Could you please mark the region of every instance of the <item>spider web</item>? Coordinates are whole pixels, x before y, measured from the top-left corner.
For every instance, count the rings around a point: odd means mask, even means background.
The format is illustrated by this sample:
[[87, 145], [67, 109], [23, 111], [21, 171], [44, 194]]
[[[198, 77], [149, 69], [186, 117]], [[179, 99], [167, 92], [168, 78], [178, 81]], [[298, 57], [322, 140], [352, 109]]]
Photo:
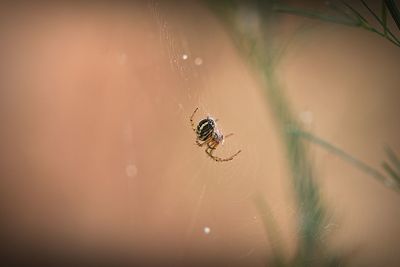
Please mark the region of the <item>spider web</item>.
[[[179, 159], [181, 167], [171, 167], [173, 175], [181, 176], [190, 168], [191, 173], [190, 177], [184, 178], [189, 180], [185, 189], [188, 195], [193, 195], [191, 212], [189, 221], [186, 227], [186, 243], [196, 243], [196, 239], [200, 240], [206, 236], [210, 237], [209, 242], [215, 243], [219, 240], [224, 240], [223, 245], [228, 252], [231, 248], [236, 252], [234, 258], [241, 259], [249, 257], [266, 244], [259, 215], [253, 206], [252, 198], [256, 192], [255, 188], [260, 175], [260, 168], [263, 164], [258, 155], [257, 139], [253, 139], [250, 143], [241, 143], [250, 134], [248, 130], [243, 132], [250, 122], [246, 121], [244, 125], [238, 120], [234, 119], [224, 108], [241, 105], [236, 96], [232, 101], [230, 95], [224, 96], [215, 84], [219, 82], [221, 73], [225, 76], [225, 72], [214, 72], [208, 57], [204, 56], [208, 53], [202, 50], [202, 44], [213, 40], [206, 40], [199, 34], [188, 33], [187, 28], [180, 19], [187, 20], [187, 16], [177, 16], [177, 13], [185, 14], [186, 9], [170, 10], [176, 7], [161, 4], [161, 2], [151, 1], [148, 6], [159, 29], [158, 36], [167, 57], [172, 75], [178, 76], [178, 89], [181, 93], [166, 100], [174, 103], [183, 131], [190, 132], [192, 139], [182, 138], [182, 145], [192, 147], [176, 153], [185, 155]], [[218, 127], [225, 135], [233, 132], [235, 135], [226, 140], [224, 145], [217, 148], [214, 154], [223, 158], [231, 155], [240, 149], [244, 149], [235, 160], [223, 163], [217, 163], [207, 158], [204, 151], [194, 145], [195, 136], [190, 128], [189, 117], [196, 107], [200, 107], [193, 120], [197, 122], [208, 115], [219, 120], [217, 122]], [[221, 114], [228, 114], [233, 128], [229, 130], [225, 119]], [[225, 84], [220, 84], [222, 90], [229, 94]], [[226, 223], [230, 231], [220, 228]], [[241, 246], [225, 240], [246, 244]], [[201, 19], [202, 15], [196, 17]]]
[[[193, 253], [210, 253], [207, 247], [229, 255], [236, 260], [263, 258], [270, 248], [278, 245], [268, 238], [263, 219], [267, 216], [255, 208], [253, 197], [260, 193], [267, 200], [268, 206], [280, 229], [285, 229], [282, 239], [288, 244], [294, 244], [293, 239], [297, 238], [296, 227], [296, 206], [288, 192], [292, 189], [288, 178], [282, 147], [273, 122], [273, 117], [268, 111], [256, 77], [250, 70], [244, 59], [240, 57], [228, 35], [221, 24], [206, 8], [198, 3], [177, 3], [173, 4], [162, 1], [150, 0], [147, 6], [153, 21], [155, 41], [159, 42], [162, 51], [157, 51], [167, 63], [162, 68], [173, 80], [173, 88], [163, 88], [172, 92], [159, 101], [163, 108], [153, 107], [157, 114], [161, 112], [159, 121], [172, 121], [169, 129], [176, 129], [176, 133], [157, 135], [155, 142], [166, 143], [173, 143], [172, 151], [161, 151], [163, 164], [168, 165], [163, 169], [158, 191], [162, 204], [150, 207], [160, 214], [154, 217], [163, 222], [167, 221], [172, 222], [159, 231], [168, 231], [171, 226], [171, 233], [184, 236], [175, 238], [182, 241], [177, 247], [182, 247], [180, 252], [182, 259]], [[240, 149], [243, 151], [231, 162], [217, 163], [208, 158], [204, 150], [195, 145], [195, 136], [190, 126], [189, 117], [198, 106], [199, 110], [193, 120], [197, 122], [207, 116], [218, 119], [218, 129], [226, 135], [232, 132], [234, 136], [229, 139], [215, 151], [215, 155], [223, 158], [228, 157]], [[314, 114], [306, 109], [299, 113], [299, 118], [307, 127], [312, 124]], [[257, 24], [257, 19], [246, 13], [240, 14], [240, 19], [245, 21], [244, 28]], [[136, 177], [139, 169], [132, 163], [126, 168], [128, 176]], [[163, 127], [156, 127], [154, 131], [163, 133]], [[133, 183], [132, 190], [139, 191]], [[155, 143], [153, 150], [159, 150]], [[175, 215], [175, 220], [167, 218]]]

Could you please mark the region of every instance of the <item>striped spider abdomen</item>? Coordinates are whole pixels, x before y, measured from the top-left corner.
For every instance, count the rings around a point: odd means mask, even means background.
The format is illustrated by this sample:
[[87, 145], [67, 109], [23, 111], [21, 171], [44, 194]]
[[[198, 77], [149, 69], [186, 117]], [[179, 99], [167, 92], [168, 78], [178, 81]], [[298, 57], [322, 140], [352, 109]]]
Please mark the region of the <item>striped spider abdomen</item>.
[[203, 141], [207, 140], [213, 133], [216, 127], [215, 122], [212, 118], [207, 117], [206, 119], [201, 120], [198, 124], [196, 132], [198, 139], [198, 140]]

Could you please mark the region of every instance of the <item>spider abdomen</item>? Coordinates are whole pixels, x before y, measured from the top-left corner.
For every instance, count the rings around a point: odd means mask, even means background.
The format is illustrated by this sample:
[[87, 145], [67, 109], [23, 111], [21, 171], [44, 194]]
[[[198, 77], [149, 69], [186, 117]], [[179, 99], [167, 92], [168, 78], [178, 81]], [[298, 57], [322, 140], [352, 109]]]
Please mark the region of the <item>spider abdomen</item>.
[[204, 141], [211, 136], [214, 131], [215, 127], [215, 123], [213, 119], [208, 118], [200, 121], [197, 127], [197, 131], [196, 131], [198, 138], [200, 141]]
[[[213, 155], [213, 151], [216, 150], [218, 145], [224, 143], [224, 136], [216, 127], [216, 122], [213, 118], [209, 117], [200, 121], [196, 127], [194, 123], [193, 118], [195, 114], [198, 110], [198, 108], [196, 108], [190, 117], [190, 122], [193, 130], [196, 134], [197, 138], [196, 139], [196, 144], [200, 147], [206, 146], [205, 153], [212, 159], [217, 162], [226, 162], [231, 160], [237, 156], [241, 151], [241, 149], [234, 154], [228, 158], [221, 158]], [[234, 134], [232, 133], [225, 136], [226, 138]]]

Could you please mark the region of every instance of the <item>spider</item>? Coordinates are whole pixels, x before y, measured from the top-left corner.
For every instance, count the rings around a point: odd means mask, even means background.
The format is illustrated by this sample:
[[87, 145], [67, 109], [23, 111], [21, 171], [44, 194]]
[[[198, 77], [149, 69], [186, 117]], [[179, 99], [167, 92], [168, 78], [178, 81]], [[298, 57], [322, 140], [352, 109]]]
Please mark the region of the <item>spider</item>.
[[214, 150], [216, 149], [219, 144], [223, 144], [225, 138], [229, 137], [233, 135], [233, 133], [228, 134], [224, 137], [222, 133], [216, 128], [216, 122], [218, 121], [208, 116], [206, 119], [201, 120], [196, 127], [193, 121], [193, 118], [198, 109], [196, 108], [190, 118], [191, 125], [193, 130], [196, 134], [196, 144], [200, 147], [207, 145], [205, 151], [209, 157], [218, 162], [223, 162], [232, 160], [235, 157], [242, 151], [240, 150], [231, 156], [227, 158], [221, 158], [213, 155]]

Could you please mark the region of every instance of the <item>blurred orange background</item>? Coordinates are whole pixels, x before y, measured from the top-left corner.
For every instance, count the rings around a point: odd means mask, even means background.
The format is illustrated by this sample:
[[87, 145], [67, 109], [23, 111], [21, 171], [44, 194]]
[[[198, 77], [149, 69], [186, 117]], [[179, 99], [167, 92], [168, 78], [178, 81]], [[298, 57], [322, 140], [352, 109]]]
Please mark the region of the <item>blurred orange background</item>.
[[[3, 4], [0, 8], [1, 59], [0, 96], [1, 146], [0, 171], [3, 245], [23, 254], [25, 250], [51, 254], [67, 251], [84, 255], [124, 257], [128, 259], [137, 255], [154, 256], [180, 263], [190, 258], [222, 257], [232, 264], [263, 267], [274, 244], [270, 244], [259, 214], [252, 200], [254, 194], [261, 192], [267, 201], [279, 226], [288, 258], [293, 254], [296, 236], [296, 210], [281, 138], [257, 76], [238, 52], [223, 26], [201, 2], [179, 2], [149, 1], [140, 3], [32, 4]], [[395, 151], [400, 152], [399, 125], [400, 50], [386, 40], [369, 32], [338, 25], [320, 23], [299, 38], [293, 40], [277, 70], [293, 109], [305, 128], [337, 145], [370, 165], [378, 167], [384, 157], [383, 144], [389, 144]], [[332, 218], [324, 229], [324, 237], [334, 250], [351, 255], [351, 266], [398, 266], [400, 262], [400, 196], [334, 155], [318, 147], [310, 145], [314, 165], [325, 203]], [[218, 125], [224, 133], [235, 133], [215, 153], [222, 158], [242, 149], [242, 153], [231, 162], [215, 163], [194, 143], [195, 136], [190, 127], [189, 118], [196, 106], [200, 108], [194, 120], [198, 121], [208, 115], [218, 118]], [[287, 16], [284, 21], [288, 25], [300, 24], [303, 19]]]

